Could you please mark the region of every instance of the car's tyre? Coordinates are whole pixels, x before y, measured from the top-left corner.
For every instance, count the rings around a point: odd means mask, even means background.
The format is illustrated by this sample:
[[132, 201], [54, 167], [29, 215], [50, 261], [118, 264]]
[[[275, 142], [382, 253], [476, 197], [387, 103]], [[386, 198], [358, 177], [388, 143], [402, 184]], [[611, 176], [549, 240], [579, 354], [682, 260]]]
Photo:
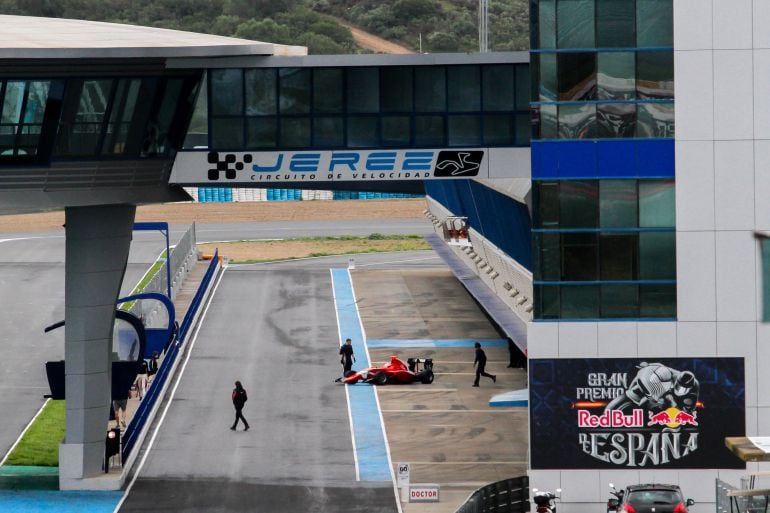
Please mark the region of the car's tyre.
[[379, 371], [374, 377], [372, 381], [375, 385], [385, 385], [387, 382], [387, 374], [383, 371]]
[[346, 378], [356, 373], [356, 371], [350, 370], [344, 372], [344, 377]]
[[432, 371], [428, 370], [427, 371], [423, 371], [419, 376], [420, 380], [423, 384], [431, 384], [434, 380], [434, 374]]

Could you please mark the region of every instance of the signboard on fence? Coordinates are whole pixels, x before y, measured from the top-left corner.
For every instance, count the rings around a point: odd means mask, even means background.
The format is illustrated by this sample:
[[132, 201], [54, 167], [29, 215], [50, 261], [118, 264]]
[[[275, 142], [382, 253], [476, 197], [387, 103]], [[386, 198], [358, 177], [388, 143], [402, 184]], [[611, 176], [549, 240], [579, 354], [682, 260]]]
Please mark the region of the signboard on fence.
[[716, 469], [745, 468], [745, 464], [731, 454], [723, 443], [726, 436], [745, 436], [745, 393], [744, 358], [720, 358], [602, 359], [532, 359], [529, 366], [530, 400], [531, 464], [532, 469], [609, 469], [701, 468]]
[[396, 475], [397, 479], [397, 487], [399, 488], [408, 487], [410, 483], [410, 463], [397, 463], [397, 471]]
[[409, 487], [409, 503], [426, 502], [439, 502], [439, 496], [440, 486], [437, 484], [416, 484]]

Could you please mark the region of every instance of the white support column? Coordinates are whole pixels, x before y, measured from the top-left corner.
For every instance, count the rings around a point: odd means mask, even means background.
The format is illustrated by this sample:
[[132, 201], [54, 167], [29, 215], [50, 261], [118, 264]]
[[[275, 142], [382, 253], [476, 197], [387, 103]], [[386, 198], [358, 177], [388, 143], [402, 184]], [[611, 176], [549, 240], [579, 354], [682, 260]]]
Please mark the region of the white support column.
[[85, 480], [102, 475], [105, 440], [110, 405], [112, 336], [115, 306], [125, 272], [133, 229], [135, 206], [116, 205], [112, 206], [72, 207], [66, 209], [65, 316], [66, 436], [59, 453], [60, 489], [94, 489]]

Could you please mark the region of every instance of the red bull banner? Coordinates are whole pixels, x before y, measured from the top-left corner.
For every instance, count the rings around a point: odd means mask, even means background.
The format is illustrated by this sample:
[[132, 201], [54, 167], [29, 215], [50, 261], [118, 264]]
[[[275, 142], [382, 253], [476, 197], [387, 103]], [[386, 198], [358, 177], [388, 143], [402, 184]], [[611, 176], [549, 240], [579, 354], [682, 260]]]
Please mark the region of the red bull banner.
[[699, 358], [619, 359], [531, 359], [529, 367], [530, 395], [530, 445], [531, 469], [607, 469], [679, 468], [740, 469], [746, 466], [725, 447], [724, 438], [728, 436], [745, 436], [745, 383], [743, 358]]

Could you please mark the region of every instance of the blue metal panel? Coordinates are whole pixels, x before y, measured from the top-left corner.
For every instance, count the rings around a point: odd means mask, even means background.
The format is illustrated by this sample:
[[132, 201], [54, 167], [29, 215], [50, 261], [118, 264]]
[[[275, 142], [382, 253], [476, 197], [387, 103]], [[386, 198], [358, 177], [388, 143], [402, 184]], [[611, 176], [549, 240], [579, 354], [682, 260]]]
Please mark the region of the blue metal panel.
[[598, 176], [607, 177], [636, 177], [637, 173], [635, 156], [636, 148], [636, 140], [627, 140], [619, 139], [617, 140], [607, 140], [598, 142], [597, 155], [597, 172]]
[[564, 178], [570, 178], [590, 176], [597, 174], [597, 145], [596, 141], [591, 140], [589, 141], [565, 141], [558, 144], [559, 177]]
[[674, 140], [669, 140], [655, 139], [653, 140], [637, 140], [637, 159], [638, 173], [640, 177], [675, 177], [674, 148]]
[[560, 143], [556, 142], [543, 142], [540, 149], [541, 171], [541, 177], [546, 178], [557, 178], [559, 175], [559, 155], [558, 150]]

